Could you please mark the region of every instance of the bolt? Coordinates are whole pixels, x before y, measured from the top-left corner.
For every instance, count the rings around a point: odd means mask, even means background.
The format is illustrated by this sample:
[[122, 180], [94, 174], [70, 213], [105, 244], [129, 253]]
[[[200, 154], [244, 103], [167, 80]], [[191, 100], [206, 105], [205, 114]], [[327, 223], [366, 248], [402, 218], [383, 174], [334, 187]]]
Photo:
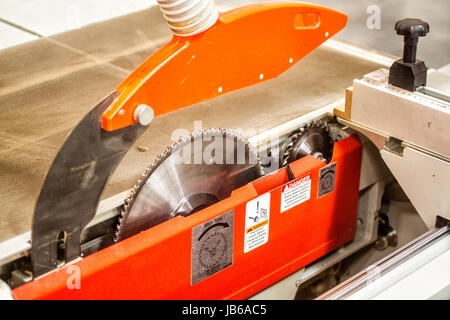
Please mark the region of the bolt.
[[144, 126], [148, 126], [150, 124], [154, 117], [154, 112], [152, 108], [144, 104], [140, 104], [135, 110], [133, 116], [135, 121], [139, 123]]

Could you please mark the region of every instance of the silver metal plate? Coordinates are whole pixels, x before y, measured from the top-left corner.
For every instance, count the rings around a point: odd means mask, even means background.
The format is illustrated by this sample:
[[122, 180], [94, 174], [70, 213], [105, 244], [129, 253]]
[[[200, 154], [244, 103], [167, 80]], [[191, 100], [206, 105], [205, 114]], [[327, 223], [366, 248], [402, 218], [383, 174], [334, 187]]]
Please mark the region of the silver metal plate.
[[335, 187], [336, 167], [336, 162], [320, 169], [319, 185], [318, 192], [318, 198], [319, 198], [328, 194], [334, 191]]
[[233, 263], [233, 240], [234, 218], [234, 209], [217, 217], [207, 221], [197, 226], [192, 229], [191, 270], [191, 284], [193, 285], [232, 265]]

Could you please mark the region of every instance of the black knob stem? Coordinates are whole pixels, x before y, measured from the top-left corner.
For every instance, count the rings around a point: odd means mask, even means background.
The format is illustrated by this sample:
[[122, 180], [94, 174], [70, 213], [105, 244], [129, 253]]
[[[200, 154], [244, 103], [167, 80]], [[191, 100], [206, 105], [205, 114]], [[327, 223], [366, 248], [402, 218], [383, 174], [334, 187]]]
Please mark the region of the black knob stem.
[[407, 63], [414, 63], [416, 62], [417, 44], [418, 40], [416, 38], [415, 41], [407, 41], [405, 36], [405, 39], [403, 53], [403, 61]]
[[395, 29], [398, 35], [404, 35], [404, 40], [403, 61], [406, 63], [416, 63], [416, 58], [418, 38], [421, 37], [426, 36], [430, 29], [429, 24], [419, 19], [413, 19], [409, 18], [398, 21], [395, 25]]

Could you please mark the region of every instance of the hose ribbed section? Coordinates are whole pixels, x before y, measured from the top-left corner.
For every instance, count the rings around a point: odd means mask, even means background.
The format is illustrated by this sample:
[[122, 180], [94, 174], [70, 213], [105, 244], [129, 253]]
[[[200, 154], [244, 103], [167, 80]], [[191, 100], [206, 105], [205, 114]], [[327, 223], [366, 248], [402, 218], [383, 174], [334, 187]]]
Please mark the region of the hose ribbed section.
[[213, 25], [218, 20], [219, 13], [215, 4], [214, 0], [158, 0], [159, 7], [173, 32], [178, 35], [183, 36], [189, 36], [197, 34], [204, 31]]

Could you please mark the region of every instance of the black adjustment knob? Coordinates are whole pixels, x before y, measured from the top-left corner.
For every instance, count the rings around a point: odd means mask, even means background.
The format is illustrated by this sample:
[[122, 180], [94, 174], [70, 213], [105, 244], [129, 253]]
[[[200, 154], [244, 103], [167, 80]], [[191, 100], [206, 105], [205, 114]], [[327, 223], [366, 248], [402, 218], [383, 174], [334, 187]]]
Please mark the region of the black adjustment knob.
[[424, 37], [430, 30], [429, 24], [419, 19], [413, 19], [409, 18], [398, 21], [395, 25], [395, 29], [398, 35], [404, 35], [404, 43], [403, 58], [394, 62], [390, 69], [389, 78], [389, 83], [395, 86], [411, 91], [415, 91], [417, 87], [424, 86], [426, 85], [427, 69], [423, 61], [416, 60], [417, 46], [419, 37]]
[[429, 24], [419, 19], [413, 19], [410, 18], [398, 21], [395, 25], [395, 29], [398, 35], [404, 35], [404, 42], [403, 61], [407, 63], [413, 63], [416, 61], [416, 57], [418, 38], [426, 36], [430, 29]]

